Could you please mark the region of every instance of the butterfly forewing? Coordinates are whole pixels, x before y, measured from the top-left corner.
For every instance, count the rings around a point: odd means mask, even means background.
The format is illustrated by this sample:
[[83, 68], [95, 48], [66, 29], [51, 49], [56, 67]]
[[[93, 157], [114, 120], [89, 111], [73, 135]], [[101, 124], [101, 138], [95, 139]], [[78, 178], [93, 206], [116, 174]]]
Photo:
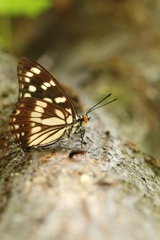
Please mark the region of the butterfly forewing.
[[17, 69], [17, 73], [19, 82], [19, 100], [23, 98], [28, 97], [37, 98], [45, 100], [45, 101], [57, 104], [63, 108], [68, 109], [71, 113], [73, 117], [73, 118], [77, 118], [77, 114], [74, 106], [71, 100], [60, 84], [58, 82], [50, 73], [39, 64], [32, 60], [28, 58], [21, 58], [18, 63]]
[[64, 134], [68, 126], [72, 124], [77, 121], [78, 117], [75, 109], [68, 95], [54, 77], [47, 72], [44, 68], [34, 61], [27, 58], [21, 58], [18, 64], [17, 70], [19, 83], [19, 96], [18, 101], [12, 114], [10, 122], [11, 128], [17, 142], [24, 148], [32, 146], [41, 145], [46, 145], [54, 143], [60, 140], [60, 139]]

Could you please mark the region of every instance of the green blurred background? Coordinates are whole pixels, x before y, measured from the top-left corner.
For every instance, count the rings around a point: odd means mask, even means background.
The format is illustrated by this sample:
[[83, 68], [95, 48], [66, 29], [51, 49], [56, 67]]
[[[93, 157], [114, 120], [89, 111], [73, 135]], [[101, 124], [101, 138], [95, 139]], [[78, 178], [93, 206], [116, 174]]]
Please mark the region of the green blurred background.
[[[73, 86], [82, 100], [87, 95], [85, 104], [88, 105], [89, 98], [94, 98], [94, 103], [112, 91], [113, 96], [118, 98], [118, 101], [103, 109], [99, 116], [106, 124], [106, 130], [111, 127], [115, 128], [115, 133], [123, 138], [128, 139], [140, 145], [142, 150], [158, 158], [160, 154], [160, 149], [159, 145], [160, 137], [160, 42], [160, 0], [80, 0], [23, 0], [25, 1], [16, 0], [12, 0], [0, 1], [0, 49], [11, 54], [17, 59], [23, 56], [28, 56], [38, 61], [58, 77]], [[114, 135], [114, 130], [110, 133]]]

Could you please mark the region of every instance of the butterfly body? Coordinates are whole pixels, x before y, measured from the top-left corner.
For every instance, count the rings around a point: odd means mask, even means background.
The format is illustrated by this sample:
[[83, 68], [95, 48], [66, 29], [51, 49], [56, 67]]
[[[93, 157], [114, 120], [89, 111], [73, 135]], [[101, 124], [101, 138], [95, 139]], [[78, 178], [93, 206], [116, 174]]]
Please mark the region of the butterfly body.
[[[72, 101], [66, 92], [54, 77], [45, 69], [41, 65], [34, 61], [28, 58], [21, 58], [18, 63], [17, 70], [18, 79], [19, 83], [19, 90], [18, 101], [15, 106], [15, 108], [11, 116], [10, 122], [11, 130], [14, 136], [16, 142], [23, 148], [27, 148], [33, 146], [45, 146], [53, 144], [58, 142], [65, 136], [69, 137], [75, 134], [80, 134], [81, 138], [81, 144], [85, 144], [83, 139], [85, 131], [83, 127], [87, 124], [90, 118], [87, 113], [88, 113], [96, 108], [92, 107], [85, 115], [79, 116], [78, 115]], [[111, 95], [108, 95], [106, 98]]]

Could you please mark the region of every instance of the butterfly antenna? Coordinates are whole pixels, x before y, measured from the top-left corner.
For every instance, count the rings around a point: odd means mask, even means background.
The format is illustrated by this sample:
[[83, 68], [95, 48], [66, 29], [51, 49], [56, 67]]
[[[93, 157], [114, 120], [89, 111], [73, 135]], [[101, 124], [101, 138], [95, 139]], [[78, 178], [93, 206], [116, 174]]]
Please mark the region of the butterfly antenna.
[[[89, 113], [99, 108], [103, 107], [102, 107], [111, 103], [118, 99], [116, 98], [100, 106], [98, 106], [100, 103], [103, 102], [104, 100], [111, 96], [111, 94], [108, 95], [101, 100], [101, 101], [94, 105], [92, 108], [89, 109], [89, 110], [87, 111], [86, 116]], [[97, 106], [97, 107], [96, 107]]]

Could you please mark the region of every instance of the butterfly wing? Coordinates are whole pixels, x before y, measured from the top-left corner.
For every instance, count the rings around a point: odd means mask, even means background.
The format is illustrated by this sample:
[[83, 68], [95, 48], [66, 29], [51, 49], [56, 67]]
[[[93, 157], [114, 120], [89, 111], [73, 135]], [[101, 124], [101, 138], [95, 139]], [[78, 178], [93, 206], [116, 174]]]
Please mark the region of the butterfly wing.
[[55, 78], [44, 68], [41, 65], [34, 61], [28, 58], [21, 58], [18, 63], [17, 70], [18, 79], [19, 83], [19, 96], [18, 100], [23, 99], [21, 98], [29, 97], [41, 99], [45, 100], [45, 101], [57, 104], [68, 111], [72, 114], [73, 118], [77, 118], [77, 114], [74, 106], [69, 96]]
[[17, 71], [19, 83], [19, 94], [18, 101], [13, 112], [11, 116], [10, 122], [11, 128], [15, 138], [16, 142], [20, 144], [23, 148], [40, 145], [40, 146], [47, 145], [57, 142], [64, 134], [68, 126], [78, 119], [77, 113], [71, 100], [68, 95], [54, 77], [45, 69], [40, 65], [34, 61], [28, 58], [21, 58], [18, 63]]

